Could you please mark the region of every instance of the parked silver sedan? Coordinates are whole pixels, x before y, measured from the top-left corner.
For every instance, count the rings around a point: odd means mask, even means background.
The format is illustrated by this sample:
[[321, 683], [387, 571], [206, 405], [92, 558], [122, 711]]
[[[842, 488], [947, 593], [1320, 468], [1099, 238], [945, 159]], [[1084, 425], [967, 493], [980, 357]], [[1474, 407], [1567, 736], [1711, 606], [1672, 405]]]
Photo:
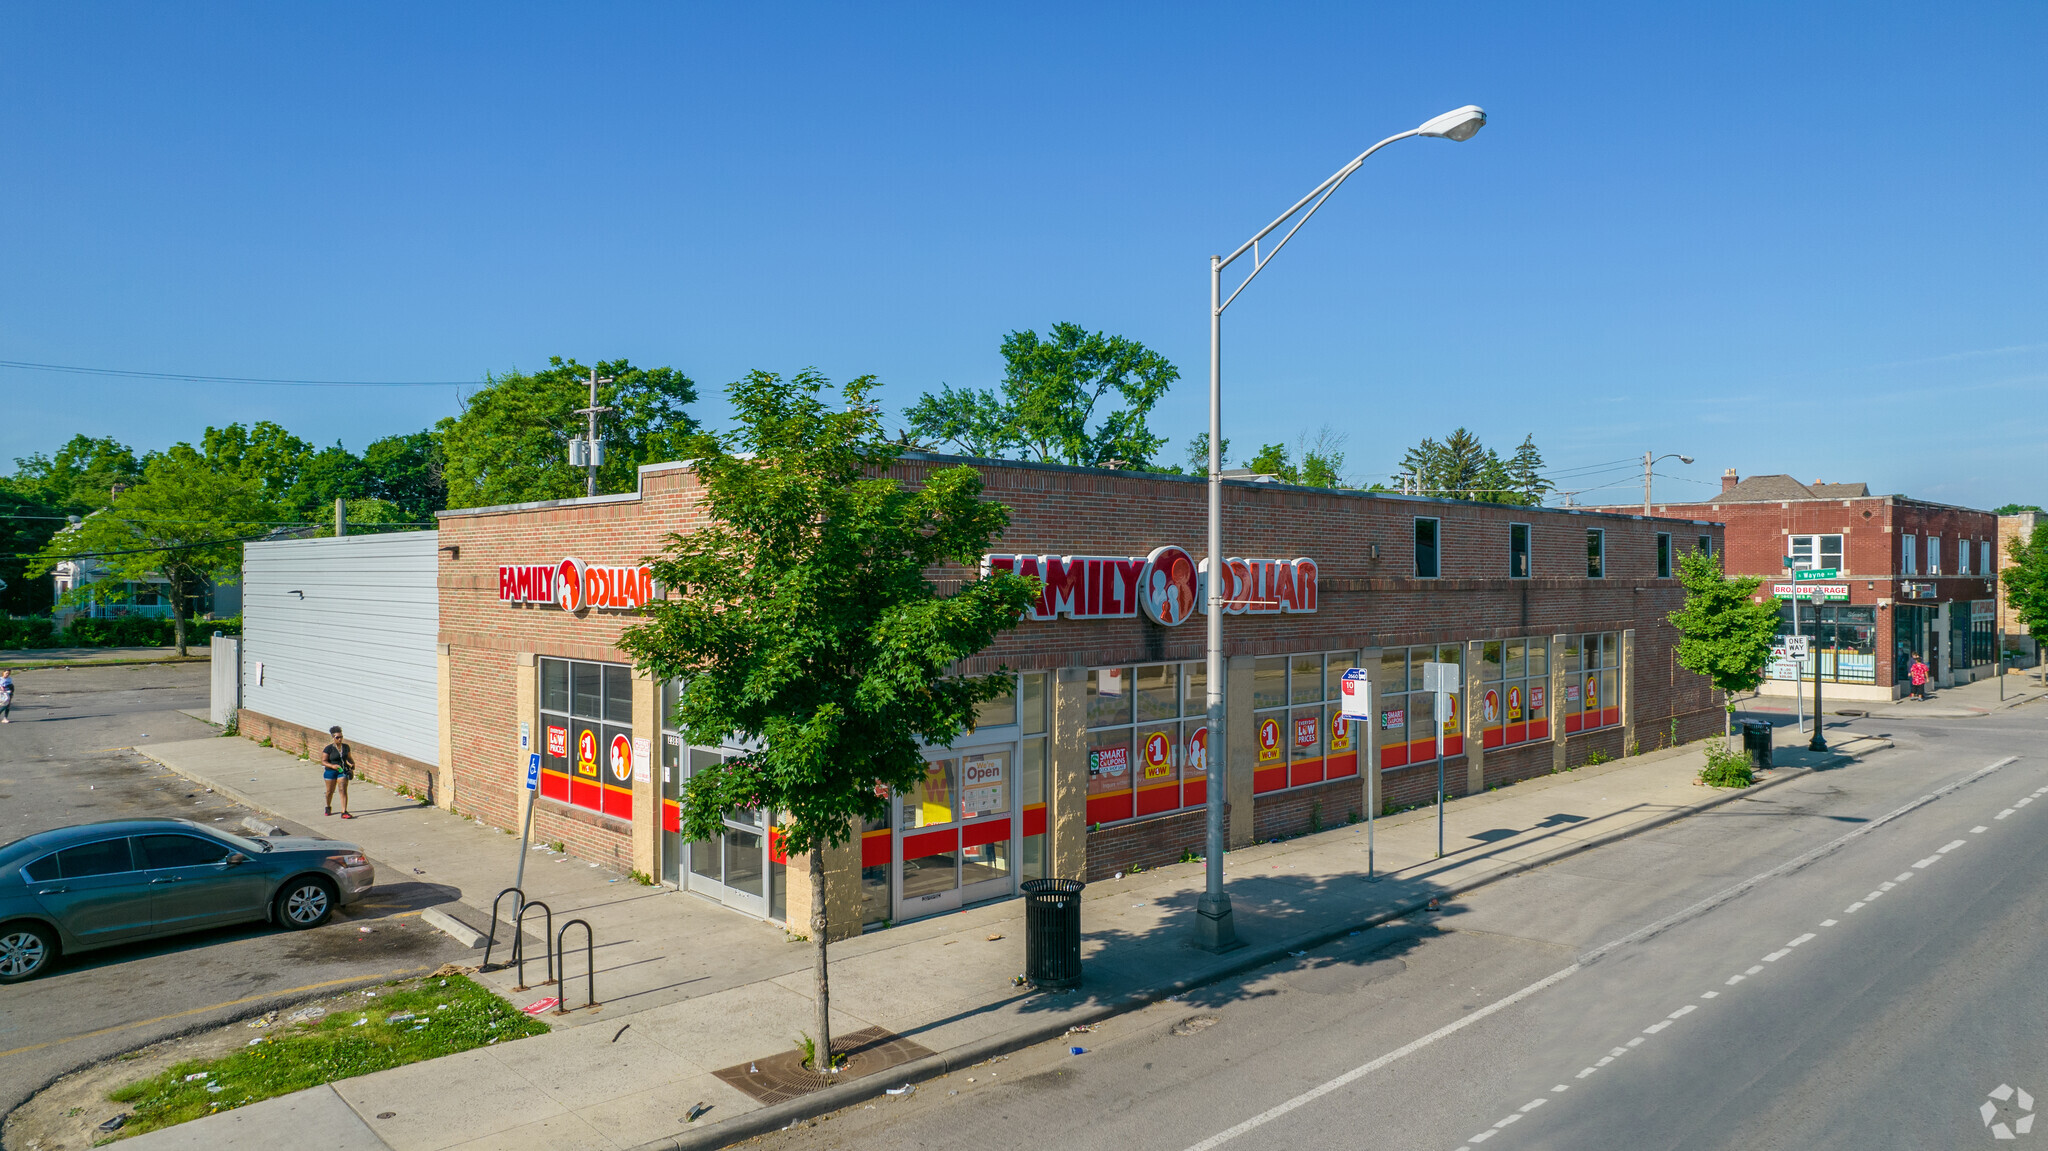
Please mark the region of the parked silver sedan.
[[357, 901], [374, 883], [374, 869], [356, 845], [311, 837], [243, 837], [181, 819], [134, 819], [83, 824], [34, 834], [0, 846], [0, 984], [20, 982], [47, 970], [60, 954], [243, 922], [266, 920], [290, 929], [308, 929], [326, 922], [336, 907]]

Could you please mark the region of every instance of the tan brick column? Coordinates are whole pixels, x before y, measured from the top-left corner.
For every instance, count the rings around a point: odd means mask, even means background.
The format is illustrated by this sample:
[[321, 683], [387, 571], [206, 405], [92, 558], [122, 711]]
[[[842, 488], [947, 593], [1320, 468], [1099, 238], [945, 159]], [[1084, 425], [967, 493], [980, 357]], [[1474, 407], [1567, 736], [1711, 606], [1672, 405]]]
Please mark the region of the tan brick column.
[[1623, 728], [1623, 756], [1634, 754], [1637, 744], [1634, 679], [1636, 667], [1633, 649], [1635, 634], [1635, 629], [1626, 629], [1621, 634], [1619, 658], [1618, 686], [1620, 697], [1621, 720]]
[[1485, 783], [1483, 734], [1484, 730], [1483, 701], [1484, 683], [1481, 658], [1485, 641], [1466, 642], [1464, 661], [1466, 687], [1463, 719], [1464, 749], [1467, 760], [1466, 794], [1479, 794], [1485, 790]]
[[1552, 743], [1553, 771], [1563, 771], [1568, 765], [1568, 752], [1563, 710], [1566, 705], [1566, 693], [1567, 675], [1562, 666], [1562, 653], [1568, 638], [1561, 634], [1552, 636], [1549, 642], [1550, 696], [1550, 728]]
[[1231, 656], [1227, 660], [1225, 714], [1227, 756], [1226, 800], [1229, 805], [1225, 845], [1233, 850], [1250, 845], [1254, 840], [1254, 774], [1257, 764], [1256, 734], [1253, 709], [1253, 677], [1255, 656]]
[[[851, 838], [844, 844], [824, 849], [825, 858], [828, 943], [861, 935], [859, 837], [857, 824]], [[791, 853], [786, 868], [786, 929], [794, 934], [808, 936], [810, 928], [812, 893], [809, 855]]]
[[1086, 670], [1081, 668], [1060, 668], [1050, 685], [1052, 691], [1047, 773], [1049, 877], [1084, 879], [1087, 873], [1087, 827], [1086, 810], [1088, 783], [1085, 704]]
[[452, 808], [455, 802], [455, 787], [451, 673], [452, 661], [450, 645], [437, 643], [438, 762], [433, 790], [436, 805], [444, 809]]
[[511, 829], [515, 835], [526, 825], [527, 811], [538, 792], [525, 790], [526, 761], [519, 756], [517, 723], [529, 724], [534, 751], [543, 749], [544, 734], [538, 726], [538, 693], [537, 662], [534, 652], [521, 652], [517, 654], [515, 669], [515, 706], [517, 718], [511, 731], [505, 735], [508, 756], [514, 759], [517, 771], [516, 778], [515, 826]]
[[632, 869], [650, 877], [656, 876], [659, 868], [657, 853], [661, 808], [658, 778], [660, 747], [659, 691], [657, 680], [635, 669], [632, 682], [634, 772], [632, 786], [634, 816], [631, 834]]

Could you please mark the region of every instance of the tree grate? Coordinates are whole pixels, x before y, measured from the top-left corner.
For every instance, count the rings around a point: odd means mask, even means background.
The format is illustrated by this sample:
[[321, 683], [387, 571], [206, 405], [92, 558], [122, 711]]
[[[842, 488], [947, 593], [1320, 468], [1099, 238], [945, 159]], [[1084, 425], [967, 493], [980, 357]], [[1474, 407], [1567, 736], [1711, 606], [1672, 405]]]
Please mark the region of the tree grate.
[[834, 1037], [833, 1053], [846, 1059], [837, 1074], [825, 1074], [803, 1067], [801, 1051], [788, 1050], [713, 1072], [714, 1076], [764, 1104], [773, 1104], [856, 1079], [934, 1054], [924, 1046], [878, 1026]]

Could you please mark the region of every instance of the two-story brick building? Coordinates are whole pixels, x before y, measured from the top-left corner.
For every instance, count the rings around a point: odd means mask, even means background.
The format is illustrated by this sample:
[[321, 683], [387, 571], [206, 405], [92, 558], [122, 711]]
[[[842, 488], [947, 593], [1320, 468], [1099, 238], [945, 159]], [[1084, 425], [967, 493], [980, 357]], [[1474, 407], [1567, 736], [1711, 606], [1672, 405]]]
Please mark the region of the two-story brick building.
[[[1766, 578], [1765, 591], [1780, 598], [1783, 634], [1794, 632], [1793, 595], [1798, 588], [1798, 632], [1817, 639], [1814, 653], [1799, 671], [1810, 681], [1817, 659], [1827, 700], [1890, 699], [1905, 693], [1907, 667], [1915, 653], [1926, 659], [1938, 684], [1947, 686], [1994, 674], [1996, 657], [1996, 583], [2001, 545], [1996, 514], [1895, 495], [1872, 495], [1865, 483], [1802, 483], [1785, 474], [1739, 477], [1732, 468], [1723, 475], [1721, 494], [1704, 501], [1653, 505], [1655, 515], [1709, 518], [1726, 524], [1726, 572]], [[1794, 580], [1787, 566], [1835, 570], [1835, 577], [1806, 584]], [[1787, 676], [1766, 681], [1765, 691], [1792, 695], [1794, 682]]]
[[[1233, 481], [1226, 485], [1227, 651], [1228, 837], [1236, 845], [1362, 818], [1369, 805], [1412, 805], [1435, 794], [1435, 735], [1444, 728], [1453, 794], [1720, 731], [1719, 701], [1704, 680], [1676, 666], [1667, 615], [1683, 598], [1670, 569], [1680, 548], [1721, 548], [1720, 525]], [[1045, 874], [1095, 877], [1201, 850], [1211, 737], [1204, 715], [1205, 481], [1176, 476], [906, 454], [895, 473], [913, 485], [938, 468], [971, 465], [1013, 518], [989, 563], [1039, 575], [1049, 586], [1028, 618], [962, 671], [1009, 670], [1015, 689], [951, 747], [930, 749], [926, 781], [826, 862], [834, 934], [1013, 894], [1020, 879]], [[535, 837], [772, 919], [809, 904], [807, 867], [791, 865], [773, 835], [774, 813], [735, 811], [717, 839], [690, 843], [678, 833], [675, 800], [688, 773], [740, 749], [689, 745], [670, 721], [677, 685], [651, 682], [615, 646], [639, 604], [658, 594], [643, 565], [669, 534], [703, 522], [696, 477], [685, 463], [644, 467], [637, 493], [440, 513], [441, 799], [504, 828], [520, 825], [528, 754], [541, 756]], [[1362, 733], [1335, 717], [1342, 671], [1364, 666], [1376, 686], [1375, 721]], [[1426, 661], [1459, 663], [1466, 686], [1449, 715], [1435, 716], [1420, 679]]]

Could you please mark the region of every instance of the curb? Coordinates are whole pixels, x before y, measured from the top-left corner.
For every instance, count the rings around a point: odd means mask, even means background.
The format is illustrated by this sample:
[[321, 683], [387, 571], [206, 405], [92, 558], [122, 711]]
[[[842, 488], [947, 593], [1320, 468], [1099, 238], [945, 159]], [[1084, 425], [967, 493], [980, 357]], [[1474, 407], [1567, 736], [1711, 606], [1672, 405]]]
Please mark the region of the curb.
[[210, 662], [211, 656], [188, 656], [145, 659], [89, 660], [42, 662], [15, 662], [0, 660], [0, 667], [9, 670], [36, 670], [93, 667], [130, 666], [201, 663]]
[[[1775, 778], [1693, 804], [1631, 826], [1560, 847], [1533, 858], [1505, 866], [1501, 870], [1442, 887], [1388, 910], [1238, 952], [1223, 964], [1181, 980], [1135, 991], [1091, 1009], [977, 1040], [857, 1081], [764, 1107], [694, 1131], [689, 1130], [638, 1145], [630, 1151], [710, 1151], [876, 1097], [891, 1083], [922, 1081], [1061, 1036], [1071, 1027], [1104, 1020], [1288, 957], [1290, 952], [1314, 948], [1358, 930], [1374, 927], [1425, 910], [1429, 900], [1449, 898], [1669, 824], [1812, 774], [1817, 768], [1787, 766]], [[1893, 743], [1886, 741], [1868, 751], [1887, 750]], [[1858, 756], [1835, 753], [1836, 758], [1855, 760]]]

